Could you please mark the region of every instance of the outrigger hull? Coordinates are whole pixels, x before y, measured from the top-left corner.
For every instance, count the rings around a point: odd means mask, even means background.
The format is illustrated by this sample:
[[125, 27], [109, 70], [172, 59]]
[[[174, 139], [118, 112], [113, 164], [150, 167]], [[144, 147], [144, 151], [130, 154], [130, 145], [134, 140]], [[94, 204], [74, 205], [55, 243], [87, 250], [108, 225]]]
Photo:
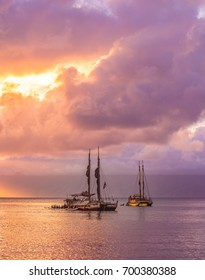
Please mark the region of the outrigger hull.
[[118, 205], [118, 201], [113, 203], [111, 202], [101, 202], [100, 205], [100, 211], [115, 211]]
[[93, 203], [91, 201], [91, 203], [84, 206], [81, 206], [76, 209], [76, 210], [85, 211], [115, 211], [117, 207], [118, 203], [119, 202], [114, 203], [108, 202], [103, 202], [97, 203], [99, 204]]
[[81, 211], [100, 211], [100, 205], [95, 205], [89, 204], [85, 206], [81, 206], [77, 208], [76, 209], [76, 210]]
[[118, 200], [117, 202], [101, 201], [101, 202], [94, 200], [90, 201], [90, 202], [86, 200], [82, 201], [74, 200], [73, 199], [71, 200], [67, 199], [66, 201], [67, 203], [67, 207], [65, 208], [72, 209], [73, 209], [81, 211], [115, 211], [118, 205]]

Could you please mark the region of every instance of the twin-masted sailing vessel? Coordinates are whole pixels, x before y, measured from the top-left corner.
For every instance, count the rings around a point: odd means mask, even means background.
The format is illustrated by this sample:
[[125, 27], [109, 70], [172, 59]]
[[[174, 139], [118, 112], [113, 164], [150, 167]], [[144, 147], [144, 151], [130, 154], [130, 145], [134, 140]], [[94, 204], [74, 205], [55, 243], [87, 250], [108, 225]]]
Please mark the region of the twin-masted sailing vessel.
[[[97, 167], [95, 170], [95, 175], [97, 186], [97, 199], [96, 199], [92, 197], [96, 194], [95, 193], [91, 193], [91, 162], [90, 151], [89, 149], [88, 160], [88, 164], [86, 173], [87, 181], [87, 190], [79, 194], [72, 194], [70, 199], [69, 197], [65, 200], [67, 208], [72, 209], [84, 211], [115, 211], [117, 207], [118, 203], [118, 201], [114, 201], [106, 200], [102, 197], [101, 193], [101, 189], [100, 162], [99, 149], [98, 147], [98, 152]], [[105, 182], [103, 187], [104, 188], [106, 183]]]
[[[134, 194], [129, 197], [126, 205], [129, 206], [141, 207], [142, 206], [152, 206], [153, 202], [151, 198], [150, 197], [148, 187], [149, 186], [145, 185], [145, 178], [144, 165], [142, 161], [142, 167], [139, 161], [138, 179], [139, 191], [139, 193], [138, 194]], [[148, 197], [145, 194], [145, 188], [146, 188]]]

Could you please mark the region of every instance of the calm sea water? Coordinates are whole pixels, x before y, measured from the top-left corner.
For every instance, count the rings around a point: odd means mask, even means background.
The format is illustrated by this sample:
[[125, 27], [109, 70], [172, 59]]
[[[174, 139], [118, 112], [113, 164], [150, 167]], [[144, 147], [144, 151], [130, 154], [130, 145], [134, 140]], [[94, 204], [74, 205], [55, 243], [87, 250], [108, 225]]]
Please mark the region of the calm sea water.
[[[22, 260], [26, 259], [33, 260], [37, 259], [42, 260], [53, 260], [82, 259], [89, 260], [93, 259], [106, 260], [110, 259], [112, 260], [123, 259], [130, 260], [139, 259], [162, 260], [171, 259], [175, 260], [182, 259], [205, 259], [205, 199], [154, 199], [154, 206], [137, 208], [133, 207], [119, 206], [116, 212], [81, 212], [62, 209], [49, 209], [50, 204], [62, 204], [62, 200], [52, 199], [0, 199], [0, 259], [5, 260]], [[119, 204], [126, 203], [126, 200], [120, 200]]]

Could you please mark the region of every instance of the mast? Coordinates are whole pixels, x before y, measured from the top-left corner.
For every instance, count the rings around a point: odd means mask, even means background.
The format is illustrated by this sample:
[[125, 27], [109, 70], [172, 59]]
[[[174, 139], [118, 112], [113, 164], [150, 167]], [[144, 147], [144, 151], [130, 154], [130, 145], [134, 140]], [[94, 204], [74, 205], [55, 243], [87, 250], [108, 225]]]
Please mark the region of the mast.
[[95, 171], [95, 175], [97, 183], [97, 194], [98, 200], [100, 203], [101, 197], [100, 182], [100, 163], [99, 150], [99, 146], [98, 148], [98, 162], [97, 167]]
[[91, 184], [90, 180], [90, 176], [91, 166], [90, 154], [90, 150], [89, 148], [88, 160], [88, 164], [86, 173], [88, 186], [88, 193], [89, 203], [90, 201], [91, 196], [90, 191], [90, 184], [91, 186], [90, 182]]
[[142, 160], [142, 188], [143, 200], [144, 198], [144, 190], [145, 186], [144, 173], [144, 165]]
[[141, 171], [140, 162], [139, 160], [139, 165], [138, 178], [139, 182], [138, 180], [139, 188], [139, 192], [140, 198], [141, 200]]

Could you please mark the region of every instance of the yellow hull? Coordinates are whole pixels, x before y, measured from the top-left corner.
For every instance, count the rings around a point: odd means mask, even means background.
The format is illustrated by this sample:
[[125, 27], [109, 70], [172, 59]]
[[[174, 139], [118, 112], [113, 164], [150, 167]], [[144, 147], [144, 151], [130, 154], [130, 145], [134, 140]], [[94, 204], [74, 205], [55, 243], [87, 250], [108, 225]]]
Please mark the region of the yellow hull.
[[129, 203], [128, 201], [127, 206], [134, 206], [135, 207], [140, 205], [137, 203]]
[[138, 199], [128, 199], [128, 201], [126, 205], [128, 206], [139, 207], [144, 207], [151, 206], [153, 203], [151, 199], [142, 199], [144, 200]]

